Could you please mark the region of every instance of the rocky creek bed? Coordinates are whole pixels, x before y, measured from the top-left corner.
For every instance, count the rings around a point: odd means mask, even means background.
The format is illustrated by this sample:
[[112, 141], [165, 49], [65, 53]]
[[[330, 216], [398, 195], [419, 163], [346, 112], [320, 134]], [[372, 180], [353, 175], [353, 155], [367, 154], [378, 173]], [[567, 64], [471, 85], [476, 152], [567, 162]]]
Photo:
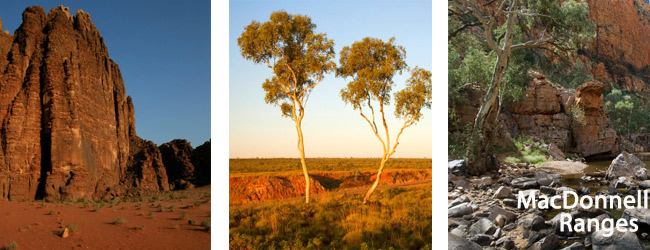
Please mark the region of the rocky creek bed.
[[[561, 169], [540, 165], [503, 163], [497, 173], [490, 173], [480, 176], [468, 176], [463, 173], [463, 161], [449, 161], [448, 182], [448, 239], [449, 249], [621, 249], [650, 249], [650, 209], [644, 208], [624, 209], [626, 208], [608, 209], [597, 208], [585, 209], [578, 207], [571, 209], [518, 209], [518, 192], [523, 191], [525, 196], [536, 190], [538, 195], [560, 195], [568, 191], [575, 191], [579, 196], [590, 195], [619, 196], [636, 195], [638, 191], [650, 188], [650, 174], [645, 163], [632, 154], [623, 153], [612, 161], [589, 162], [586, 166], [570, 162], [557, 164]], [[560, 213], [569, 213], [573, 219], [571, 226], [575, 225], [577, 217], [582, 219], [595, 218], [600, 222], [610, 217], [615, 221], [622, 218], [628, 222], [635, 217], [639, 228], [636, 233], [614, 231], [608, 238], [604, 229], [597, 230], [588, 226], [585, 233], [560, 230]], [[564, 171], [574, 167], [573, 171]], [[569, 205], [574, 201], [568, 200]]]

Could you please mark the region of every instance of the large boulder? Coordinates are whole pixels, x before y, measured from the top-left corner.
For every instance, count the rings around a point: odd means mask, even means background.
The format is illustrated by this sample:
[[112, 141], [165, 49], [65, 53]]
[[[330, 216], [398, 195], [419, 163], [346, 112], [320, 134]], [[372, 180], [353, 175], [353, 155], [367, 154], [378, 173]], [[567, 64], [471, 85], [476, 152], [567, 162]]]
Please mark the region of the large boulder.
[[466, 174], [466, 170], [465, 161], [461, 159], [457, 159], [459, 160], [453, 160], [448, 162], [448, 173], [450, 173], [454, 175], [461, 176]]
[[650, 173], [646, 167], [645, 163], [635, 156], [626, 152], [621, 152], [612, 162], [606, 172], [606, 178], [610, 180], [621, 177], [629, 177], [634, 178], [640, 180], [645, 180], [649, 178]]
[[450, 233], [448, 233], [448, 250], [481, 250], [482, 248], [481, 246], [473, 242], [466, 239]]
[[603, 230], [597, 231], [591, 234], [590, 238], [593, 250], [613, 250], [617, 249], [634, 250], [639, 250], [644, 249], [641, 245], [636, 234], [628, 231], [624, 232], [619, 231], [614, 229], [612, 236], [605, 236], [606, 232]]
[[547, 152], [553, 159], [561, 161], [565, 160], [565, 156], [561, 149], [556, 145], [554, 143], [550, 143], [547, 148]]
[[473, 224], [470, 227], [468, 232], [472, 235], [483, 234], [487, 234], [489, 235], [494, 233], [497, 229], [497, 228], [492, 221], [486, 218], [481, 218]]
[[642, 207], [638, 207], [640, 208], [633, 208], [625, 209], [625, 210], [621, 218], [628, 220], [633, 219], [633, 218], [638, 220], [637, 224], [643, 225], [647, 228], [650, 227], [650, 209]]
[[551, 250], [558, 249], [560, 245], [559, 244], [559, 240], [558, 236], [554, 234], [551, 234], [533, 244], [528, 250]]
[[448, 217], [461, 217], [465, 215], [470, 214], [474, 212], [474, 208], [469, 204], [471, 203], [464, 203], [448, 208]]

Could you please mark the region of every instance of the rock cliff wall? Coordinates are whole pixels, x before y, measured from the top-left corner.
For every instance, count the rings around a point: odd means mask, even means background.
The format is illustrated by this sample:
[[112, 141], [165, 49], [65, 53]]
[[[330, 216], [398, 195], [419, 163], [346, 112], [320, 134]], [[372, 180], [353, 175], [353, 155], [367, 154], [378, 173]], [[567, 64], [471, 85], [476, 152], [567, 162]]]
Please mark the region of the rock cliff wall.
[[43, 198], [49, 200], [101, 199], [141, 192], [151, 192], [168, 190], [167, 178], [158, 148], [151, 142], [140, 139], [135, 133], [135, 124], [132, 101], [126, 96], [124, 85], [118, 65], [111, 60], [103, 39], [88, 15], [80, 10], [73, 16], [66, 7], [54, 8], [47, 13], [40, 7], [30, 7], [25, 10], [22, 17], [23, 22], [13, 35], [0, 32], [0, 199], [26, 199]]
[[616, 83], [620, 88], [637, 91], [650, 92], [650, 88], [647, 83], [650, 82], [650, 30], [650, 5], [646, 1], [638, 0], [585, 0], [589, 5], [591, 19], [595, 22], [597, 35], [591, 46], [585, 52], [583, 60], [592, 62], [591, 71], [596, 79], [605, 82], [610, 81]]
[[[576, 153], [581, 156], [594, 158], [603, 157], [615, 157], [620, 151], [618, 137], [604, 108], [602, 89], [605, 85], [597, 81], [588, 82], [578, 87], [574, 93], [560, 87], [556, 87], [541, 74], [536, 72], [528, 73], [534, 78], [525, 92], [526, 98], [521, 102], [515, 103], [506, 111], [514, 122], [509, 122], [515, 126], [509, 126], [510, 133], [516, 135], [532, 135], [546, 140], [556, 145], [564, 152]], [[575, 104], [578, 109], [573, 109]]]
[[[499, 116], [499, 128], [497, 132], [495, 146], [505, 148], [512, 145], [512, 138], [520, 136], [532, 136], [543, 139], [547, 142], [553, 144], [564, 153], [574, 153], [585, 158], [605, 158], [614, 157], [620, 152], [619, 139], [604, 108], [603, 96], [602, 91], [605, 84], [595, 81], [585, 83], [573, 91], [562, 88], [548, 81], [543, 74], [529, 70], [529, 74], [533, 79], [524, 93], [525, 97], [522, 101], [513, 103], [503, 108]], [[465, 94], [477, 96], [455, 109], [461, 127], [470, 124], [478, 109], [480, 94], [476, 91], [466, 90]], [[578, 106], [581, 114], [577, 118], [571, 109], [574, 105]]]

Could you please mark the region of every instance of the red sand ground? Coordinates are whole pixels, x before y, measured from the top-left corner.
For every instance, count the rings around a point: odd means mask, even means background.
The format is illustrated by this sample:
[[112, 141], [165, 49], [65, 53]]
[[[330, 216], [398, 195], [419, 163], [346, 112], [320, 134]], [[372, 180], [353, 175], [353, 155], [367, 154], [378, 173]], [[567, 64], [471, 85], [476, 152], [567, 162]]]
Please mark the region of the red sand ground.
[[[85, 208], [83, 203], [68, 204], [62, 203], [43, 203], [46, 207], [41, 207], [41, 202], [0, 201], [0, 249], [14, 241], [18, 244], [18, 249], [203, 249], [210, 249], [210, 233], [201, 226], [201, 221], [211, 221], [210, 212], [209, 186], [187, 191], [189, 198], [182, 199], [178, 198], [169, 199], [166, 194], [161, 194], [162, 201], [156, 201], [153, 207], [151, 201], [133, 202], [122, 202], [110, 208], [108, 203], [100, 210], [95, 212], [92, 206]], [[65, 238], [60, 237], [59, 232], [63, 226], [74, 223], [78, 231]], [[116, 226], [113, 222], [119, 217], [126, 217], [127, 223]], [[159, 213], [158, 202], [163, 205], [165, 211]], [[201, 202], [200, 206], [185, 208], [197, 202]], [[180, 220], [179, 216], [183, 213], [187, 213], [187, 218]], [[174, 213], [168, 208], [172, 205], [176, 206]], [[154, 211], [154, 219], [149, 218], [150, 211]], [[188, 218], [195, 221], [193, 225], [188, 224]], [[50, 210], [55, 211], [53, 215], [47, 215]]]

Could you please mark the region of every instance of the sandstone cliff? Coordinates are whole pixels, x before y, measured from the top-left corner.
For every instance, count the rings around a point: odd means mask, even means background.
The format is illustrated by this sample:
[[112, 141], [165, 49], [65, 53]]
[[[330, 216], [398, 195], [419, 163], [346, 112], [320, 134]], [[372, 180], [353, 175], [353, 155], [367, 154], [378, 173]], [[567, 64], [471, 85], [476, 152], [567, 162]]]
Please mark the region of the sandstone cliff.
[[73, 17], [65, 7], [54, 8], [47, 13], [40, 7], [30, 7], [23, 12], [23, 24], [12, 35], [0, 32], [0, 199], [32, 199], [36, 198], [76, 200], [80, 198], [89, 199], [109, 198], [135, 192], [161, 191], [168, 190], [167, 178], [158, 149], [152, 142], [144, 141], [136, 136], [132, 103], [125, 93], [125, 88], [118, 65], [111, 60], [100, 33], [92, 22], [89, 15], [79, 10]]
[[595, 78], [601, 81], [610, 81], [615, 83], [621, 88], [638, 91], [650, 92], [650, 89], [646, 83], [650, 81], [650, 40], [648, 36], [650, 32], [650, 4], [642, 0], [619, 0], [615, 1], [585, 0], [589, 5], [591, 19], [595, 22], [597, 35], [590, 48], [585, 51], [586, 56], [583, 60], [592, 62], [591, 71]]
[[575, 104], [584, 110], [584, 120], [582, 125], [573, 126], [572, 130], [577, 152], [584, 156], [599, 157], [597, 156], [612, 157], [618, 155], [619, 151], [619, 143], [617, 134], [612, 125], [608, 115], [604, 108], [604, 104], [602, 91], [604, 86], [602, 83], [595, 81], [585, 83], [577, 88], [574, 96]]
[[529, 87], [523, 94], [527, 97], [522, 102], [516, 103], [511, 107], [512, 118], [514, 122], [514, 126], [510, 126], [514, 134], [519, 135], [521, 134], [530, 135], [545, 139], [559, 147], [562, 151], [566, 152], [572, 150], [571, 120], [566, 111], [563, 99], [567, 99], [567, 94], [562, 95], [559, 89], [555, 87], [541, 74], [529, 74], [535, 76], [533, 80], [529, 83]]
[[[512, 138], [519, 136], [531, 136], [543, 139], [547, 142], [551, 143], [564, 153], [573, 153], [586, 158], [614, 157], [620, 152], [619, 139], [604, 108], [602, 89], [604, 85], [596, 81], [584, 83], [574, 92], [555, 85], [546, 79], [543, 74], [529, 70], [529, 74], [533, 79], [524, 93], [525, 97], [522, 101], [513, 103], [503, 108], [499, 116], [499, 127], [497, 131], [495, 145], [496, 147], [505, 148], [512, 146]], [[459, 118], [459, 125], [450, 126], [450, 131], [472, 123], [478, 109], [481, 94], [476, 90], [468, 88], [462, 91], [468, 98], [464, 104], [456, 107], [456, 113]], [[574, 105], [578, 105], [583, 115], [578, 122], [574, 117], [571, 110]]]
[[[544, 75], [536, 72], [529, 73], [534, 78], [525, 92], [526, 98], [521, 102], [516, 103], [505, 113], [511, 113], [510, 117], [515, 122], [510, 122], [515, 126], [509, 126], [511, 133], [517, 135], [531, 135], [545, 139], [559, 147], [564, 152], [575, 153], [583, 157], [615, 157], [620, 151], [618, 137], [604, 108], [602, 89], [604, 85], [596, 81], [585, 83], [577, 88], [575, 93], [560, 87], [556, 87], [546, 79]], [[578, 118], [571, 111], [574, 105], [578, 106], [581, 114]]]

